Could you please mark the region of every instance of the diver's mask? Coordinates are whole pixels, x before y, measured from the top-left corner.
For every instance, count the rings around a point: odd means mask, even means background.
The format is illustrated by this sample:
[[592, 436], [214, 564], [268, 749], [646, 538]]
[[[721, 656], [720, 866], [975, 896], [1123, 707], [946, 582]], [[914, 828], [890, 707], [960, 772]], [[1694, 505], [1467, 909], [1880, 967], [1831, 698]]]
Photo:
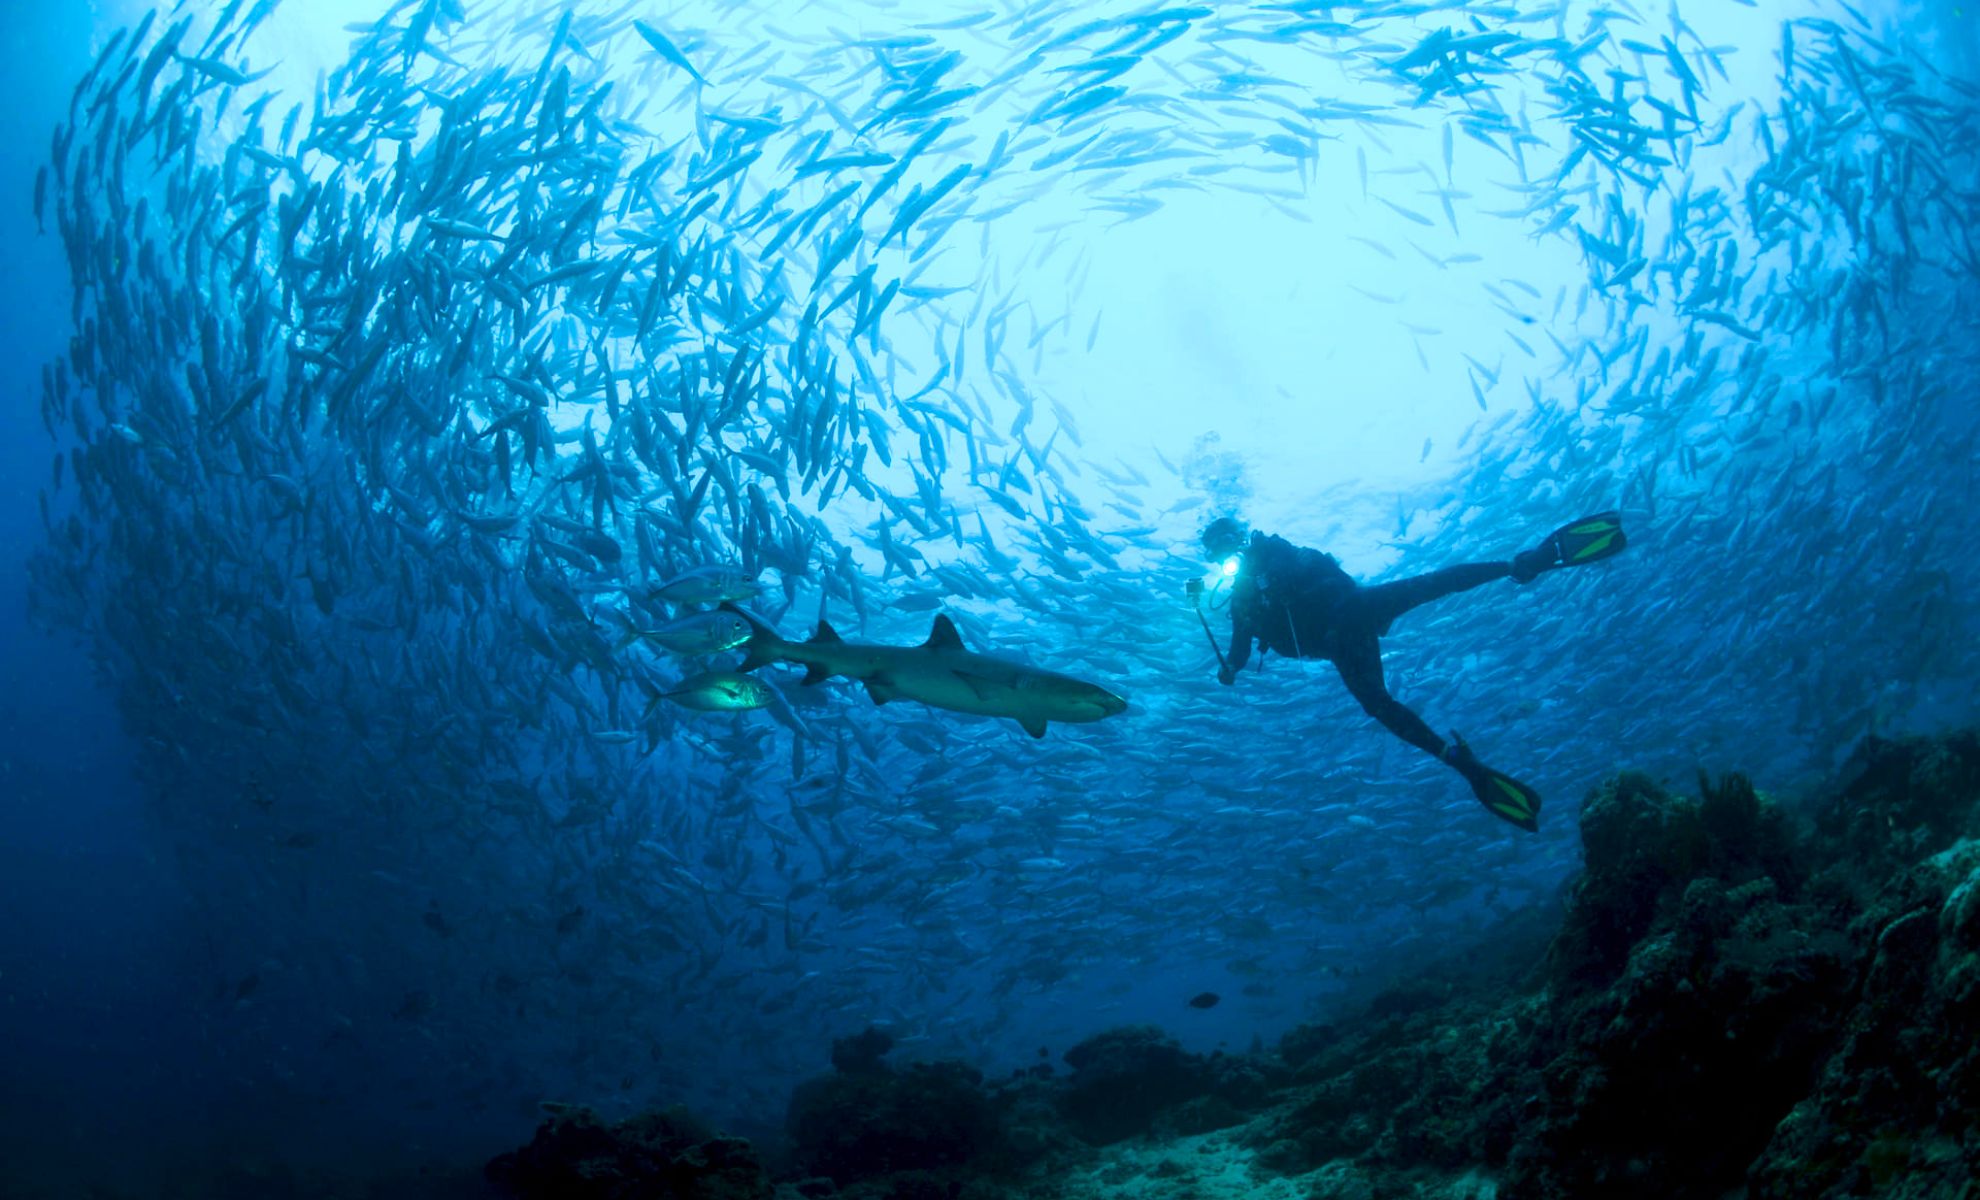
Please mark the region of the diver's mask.
[[1232, 517], [1220, 517], [1209, 523], [1201, 532], [1200, 541], [1208, 558], [1218, 562], [1225, 562], [1239, 555], [1248, 541], [1249, 531], [1243, 523]]
[[1250, 533], [1240, 521], [1230, 517], [1221, 517], [1211, 522], [1202, 532], [1201, 541], [1206, 555], [1213, 564], [1211, 570], [1192, 591], [1193, 596], [1198, 595], [1204, 590], [1215, 590], [1234, 580], [1242, 566], [1242, 555]]

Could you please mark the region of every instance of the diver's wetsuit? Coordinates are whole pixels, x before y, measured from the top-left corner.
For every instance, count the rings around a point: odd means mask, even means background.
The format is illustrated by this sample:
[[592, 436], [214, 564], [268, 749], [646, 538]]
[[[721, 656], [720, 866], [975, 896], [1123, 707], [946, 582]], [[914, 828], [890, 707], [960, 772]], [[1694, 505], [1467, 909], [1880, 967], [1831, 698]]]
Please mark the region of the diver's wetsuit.
[[1379, 642], [1397, 617], [1421, 604], [1513, 575], [1512, 562], [1484, 562], [1458, 565], [1410, 578], [1372, 586], [1359, 585], [1330, 555], [1265, 534], [1253, 534], [1232, 590], [1233, 645], [1225, 682], [1248, 662], [1254, 639], [1262, 647], [1289, 657], [1332, 660], [1345, 686], [1368, 714], [1402, 739], [1445, 761], [1447, 745], [1420, 717], [1389, 694], [1384, 681]]

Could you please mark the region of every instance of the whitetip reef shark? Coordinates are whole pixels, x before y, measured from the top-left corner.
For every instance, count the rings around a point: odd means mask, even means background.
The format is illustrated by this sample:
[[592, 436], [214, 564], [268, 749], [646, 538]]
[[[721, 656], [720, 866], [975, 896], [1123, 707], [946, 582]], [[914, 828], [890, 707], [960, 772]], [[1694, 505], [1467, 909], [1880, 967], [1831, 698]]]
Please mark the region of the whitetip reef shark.
[[774, 662], [796, 663], [807, 668], [802, 682], [808, 686], [837, 675], [861, 682], [876, 705], [903, 698], [946, 710], [1014, 719], [1032, 737], [1043, 737], [1049, 721], [1076, 723], [1097, 721], [1126, 710], [1124, 698], [1089, 682], [966, 649], [951, 619], [938, 613], [927, 642], [910, 647], [848, 642], [821, 619], [814, 637], [802, 642], [785, 641], [766, 622], [727, 602], [721, 608], [742, 615], [752, 629], [741, 671], [749, 671]]

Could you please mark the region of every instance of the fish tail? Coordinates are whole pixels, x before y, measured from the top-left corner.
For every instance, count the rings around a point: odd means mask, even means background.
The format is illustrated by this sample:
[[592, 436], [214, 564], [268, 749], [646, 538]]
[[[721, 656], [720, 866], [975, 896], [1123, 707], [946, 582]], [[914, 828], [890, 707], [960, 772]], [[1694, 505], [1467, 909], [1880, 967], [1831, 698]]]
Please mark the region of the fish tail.
[[[614, 654], [621, 652], [638, 641], [644, 636], [649, 636], [650, 632], [639, 628], [636, 621], [628, 614], [612, 608], [605, 608], [600, 611], [607, 619], [607, 624], [616, 627], [616, 637], [611, 648]], [[599, 624], [595, 618], [593, 622], [594, 628]]]
[[643, 712], [640, 723], [642, 728], [648, 728], [654, 716], [668, 695], [657, 687], [643, 675], [635, 672], [632, 677], [649, 699], [646, 707]]

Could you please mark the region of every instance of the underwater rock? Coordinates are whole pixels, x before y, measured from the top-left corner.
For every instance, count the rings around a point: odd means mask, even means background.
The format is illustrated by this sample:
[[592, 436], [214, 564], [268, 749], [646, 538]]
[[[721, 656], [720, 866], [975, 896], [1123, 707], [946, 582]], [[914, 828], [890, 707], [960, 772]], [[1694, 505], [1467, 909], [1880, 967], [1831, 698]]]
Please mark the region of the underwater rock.
[[1579, 822], [1586, 866], [1576, 885], [1562, 929], [1550, 951], [1555, 984], [1567, 989], [1602, 986], [1612, 982], [1636, 943], [1660, 917], [1668, 917], [1690, 881], [1704, 874], [1737, 883], [1766, 875], [1783, 888], [1797, 887], [1801, 872], [1792, 859], [1791, 838], [1777, 809], [1760, 798], [1743, 776], [1729, 775], [1716, 787], [1701, 775], [1699, 800], [1672, 794], [1641, 773], [1627, 772], [1604, 784], [1585, 801]]
[[1210, 1095], [1239, 1110], [1255, 1109], [1268, 1101], [1272, 1093], [1289, 1082], [1292, 1074], [1272, 1058], [1260, 1053], [1237, 1055], [1213, 1053], [1203, 1065]]
[[1620, 775], [1588, 798], [1581, 823], [1587, 865], [1540, 970], [1512, 990], [1409, 982], [1379, 996], [1360, 1017], [1292, 1031], [1279, 1049], [1295, 1080], [1240, 1136], [1263, 1168], [1334, 1173], [1342, 1195], [1382, 1189], [1411, 1171], [1494, 1171], [1499, 1194], [1550, 1200], [1729, 1195], [1744, 1186], [1752, 1200], [1853, 1195], [1967, 1196], [1980, 1175], [1980, 930], [1980, 841], [1958, 841], [1980, 812], [1980, 744], [1962, 733], [1942, 741], [1866, 745], [1854, 776], [1805, 834], [1738, 775], [1703, 784], [1697, 799], [1673, 795], [1642, 775]]
[[786, 1119], [796, 1161], [806, 1174], [831, 1177], [839, 1186], [904, 1171], [953, 1167], [983, 1159], [1002, 1146], [998, 1116], [977, 1070], [958, 1062], [912, 1063], [898, 1070], [879, 1070], [862, 1057], [851, 1072], [843, 1070], [802, 1083], [793, 1093]]
[[1702, 866], [1705, 855], [1705, 834], [1694, 802], [1667, 794], [1645, 775], [1626, 773], [1603, 785], [1584, 802], [1580, 823], [1585, 866], [1574, 893], [1562, 931], [1551, 952], [1555, 981], [1567, 986], [1600, 987], [1612, 981], [1661, 908]]
[[888, 1070], [882, 1059], [893, 1047], [893, 1037], [880, 1028], [871, 1026], [861, 1033], [834, 1040], [830, 1061], [836, 1070], [847, 1074], [873, 1073]]
[[1296, 1026], [1281, 1037], [1277, 1050], [1280, 1059], [1288, 1067], [1297, 1072], [1340, 1040], [1341, 1032], [1334, 1024], [1321, 1023]]
[[1156, 1026], [1138, 1025], [1106, 1030], [1073, 1046], [1062, 1056], [1074, 1072], [1061, 1097], [1061, 1110], [1076, 1134], [1089, 1143], [1105, 1145], [1148, 1131], [1160, 1110], [1189, 1100], [1207, 1091], [1212, 1080], [1201, 1059], [1182, 1050], [1179, 1043]]
[[1153, 1119], [1152, 1132], [1164, 1141], [1196, 1136], [1242, 1124], [1245, 1115], [1233, 1104], [1222, 1096], [1212, 1094], [1198, 1096], [1163, 1110]]
[[1061, 1162], [1079, 1158], [1090, 1151], [1090, 1147], [1071, 1132], [1060, 1112], [1058, 1094], [1063, 1085], [1032, 1078], [1005, 1085], [996, 1096], [1002, 1131], [1003, 1146], [1002, 1157], [1014, 1167], [1049, 1162]]
[[646, 1113], [608, 1127], [590, 1108], [557, 1106], [527, 1147], [495, 1158], [486, 1167], [486, 1178], [517, 1200], [644, 1200], [663, 1196], [673, 1200], [767, 1200], [776, 1193], [751, 1144], [745, 1139], [718, 1136], [681, 1109]]
[[1816, 836], [1828, 857], [1851, 860], [1865, 867], [1864, 878], [1898, 870], [1945, 849], [1962, 837], [1980, 837], [1980, 810], [1970, 800], [1980, 793], [1980, 733], [1964, 731], [1938, 738], [1866, 739], [1856, 747], [1843, 769], [1845, 779], [1835, 800], [1817, 817]]
[[1507, 1197], [1489, 1176], [1474, 1171], [1452, 1175], [1433, 1171], [1370, 1166], [1342, 1160], [1326, 1163], [1309, 1177], [1305, 1194], [1311, 1200], [1499, 1200]]
[[1968, 1196], [1980, 1189], [1980, 985], [1980, 842], [1965, 839], [1905, 873], [1855, 925], [1868, 959], [1859, 994], [1842, 1030], [1840, 1046], [1826, 1064], [1812, 1092], [1782, 1121], [1749, 1176], [1754, 1195], [1790, 1199], [1848, 1194], [1905, 1197]]
[[1831, 1050], [1854, 983], [1854, 953], [1828, 907], [1798, 902], [1802, 874], [1785, 821], [1738, 775], [1715, 786], [1704, 780], [1699, 800], [1670, 795], [1641, 775], [1626, 774], [1601, 788], [1584, 807], [1582, 830], [1587, 864], [1549, 957], [1547, 1010], [1526, 1059], [1538, 1076], [1517, 1079], [1530, 1096], [1506, 1160], [1506, 1185], [1514, 1194], [1540, 1197], [1717, 1195], [1734, 1187]]
[[[1972, 1196], [1980, 1186], [1980, 837], [1980, 738], [1865, 743], [1844, 783], [1799, 826], [1738, 775], [1702, 781], [1699, 797], [1676, 796], [1643, 775], [1619, 775], [1588, 797], [1582, 825], [1586, 865], [1550, 945], [1520, 939], [1497, 967], [1432, 965], [1372, 998], [1364, 1012], [1288, 1032], [1273, 1055], [1193, 1055], [1153, 1025], [1107, 1029], [1065, 1052], [1070, 1077], [1020, 1076], [991, 1090], [961, 1063], [885, 1065], [891, 1039], [876, 1029], [834, 1043], [835, 1072], [799, 1088], [788, 1115], [800, 1175], [824, 1176], [782, 1190], [860, 1200], [971, 1200], [1014, 1182], [1037, 1197], [1060, 1195], [1070, 1166], [1131, 1175], [1147, 1146], [1095, 1149], [1150, 1133], [1168, 1143], [1209, 1134], [1259, 1178], [1299, 1174], [1309, 1196], [1652, 1200], [1686, 1197], [1809, 1200], [1871, 1195], [1912, 1200]], [[747, 1146], [662, 1114], [608, 1129], [581, 1109], [547, 1122], [530, 1147], [492, 1163], [488, 1174], [526, 1196], [763, 1196], [766, 1185]]]
[[1490, 1129], [1511, 1125], [1513, 1098], [1528, 1095], [1506, 1085], [1506, 1041], [1517, 1029], [1504, 1013], [1480, 1005], [1474, 996], [1451, 998], [1435, 1009], [1410, 1005], [1401, 1016], [1376, 1005], [1359, 1019], [1336, 1026], [1337, 1035], [1306, 1057], [1282, 1109], [1258, 1120], [1241, 1135], [1267, 1159], [1293, 1173], [1346, 1159], [1393, 1166], [1458, 1168], [1489, 1159]]

